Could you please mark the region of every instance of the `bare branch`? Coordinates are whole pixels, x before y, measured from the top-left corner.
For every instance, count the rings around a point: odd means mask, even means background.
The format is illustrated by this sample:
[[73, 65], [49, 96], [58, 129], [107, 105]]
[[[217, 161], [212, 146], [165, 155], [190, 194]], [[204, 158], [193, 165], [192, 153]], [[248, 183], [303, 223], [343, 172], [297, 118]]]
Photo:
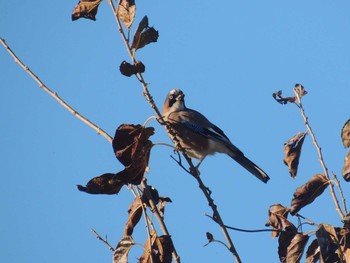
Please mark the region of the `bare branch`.
[[101, 238], [99, 234], [93, 229], [91, 229], [91, 231], [96, 237], [98, 239], [104, 243], [104, 244], [108, 246], [111, 251], [112, 251], [116, 250], [108, 243], [107, 238], [106, 236], [106, 239]]
[[[305, 126], [306, 126], [309, 133], [316, 148], [319, 158], [319, 160], [324, 171], [324, 173], [327, 179], [330, 180], [330, 178], [322, 153], [321, 148], [318, 143], [316, 139], [315, 135], [309, 123], [308, 118], [305, 113], [302, 103], [301, 95], [300, 94], [296, 88], [295, 87], [294, 91], [296, 99], [296, 104], [300, 110], [302, 116], [304, 121]], [[330, 192], [334, 202], [336, 209], [336, 210], [341, 218], [342, 219], [344, 218], [344, 214], [341, 208], [340, 207], [339, 202], [335, 193], [333, 184], [331, 183], [329, 184], [330, 188]]]
[[101, 128], [79, 113], [66, 102], [55, 92], [48, 88], [29, 68], [29, 67], [24, 64], [16, 55], [7, 44], [4, 39], [0, 38], [0, 41], [2, 45], [6, 48], [10, 55], [14, 58], [15, 62], [21, 66], [28, 74], [28, 75], [36, 81], [39, 85], [39, 87], [49, 94], [65, 108], [75, 116], [86, 124], [92, 128], [99, 134], [106, 138], [111, 144], [113, 138], [109, 135]]
[[[175, 133], [169, 124], [165, 122], [148, 89], [147, 83], [145, 82], [141, 73], [137, 73], [136, 77], [140, 82], [143, 88], [143, 94], [146, 99], [149, 103], [152, 108], [158, 116], [158, 120], [161, 125], [165, 125], [167, 130], [173, 135], [172, 139], [175, 144], [175, 147], [181, 151], [186, 160], [190, 167], [190, 174], [196, 179], [198, 183], [200, 188], [209, 202], [209, 206], [212, 208], [214, 216], [216, 217], [217, 221], [221, 228], [228, 243], [228, 248], [235, 258], [236, 262], [239, 263], [241, 262], [240, 258], [236, 250], [229, 234], [222, 220], [216, 205], [211, 197], [207, 187], [203, 183], [199, 175], [199, 172], [193, 164], [191, 158], [187, 155], [185, 150], [176, 138]], [[118, 25], [118, 31], [119, 31], [128, 53], [134, 64], [137, 62], [135, 58], [134, 54], [131, 50], [131, 48], [120, 21], [117, 15], [117, 11], [114, 5], [112, 0], [108, 0]], [[120, 1], [118, 1], [119, 6]], [[157, 212], [156, 214], [158, 219]]]

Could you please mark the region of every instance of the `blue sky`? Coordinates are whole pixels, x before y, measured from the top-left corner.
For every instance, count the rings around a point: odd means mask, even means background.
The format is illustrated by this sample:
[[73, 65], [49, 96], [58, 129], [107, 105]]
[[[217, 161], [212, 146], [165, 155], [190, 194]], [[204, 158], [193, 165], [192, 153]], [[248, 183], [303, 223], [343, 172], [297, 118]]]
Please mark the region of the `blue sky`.
[[[346, 152], [341, 143], [340, 130], [349, 117], [350, 57], [350, 19], [348, 12], [350, 5], [347, 1], [260, 1], [220, 1], [137, 1], [136, 25], [144, 15], [148, 15], [150, 25], [160, 31], [158, 42], [138, 51], [136, 57], [146, 65], [145, 79], [156, 102], [160, 108], [167, 93], [174, 88], [181, 88], [186, 94], [186, 105], [202, 112], [213, 122], [223, 129], [231, 141], [267, 172], [271, 178], [267, 186], [261, 183], [226, 156], [218, 155], [206, 159], [201, 166], [201, 176], [210, 189], [226, 224], [245, 229], [262, 229], [267, 219], [267, 208], [276, 202], [289, 206], [294, 190], [313, 175], [322, 171], [309, 135], [305, 140], [297, 179], [291, 179], [283, 161], [283, 143], [297, 132], [305, 130], [298, 109], [292, 105], [278, 105], [270, 94], [281, 89], [287, 95], [291, 95], [295, 83], [301, 83], [309, 93], [303, 100], [305, 109], [322, 149], [329, 171], [338, 174], [348, 199], [350, 189], [340, 176]], [[1, 117], [0, 136], [2, 172], [0, 190], [1, 262], [110, 262], [112, 256], [109, 250], [89, 232], [92, 227], [115, 246], [122, 236], [128, 208], [133, 199], [132, 194], [124, 188], [118, 196], [94, 196], [77, 191], [76, 184], [84, 184], [93, 177], [106, 172], [117, 172], [123, 168], [114, 156], [111, 145], [102, 137], [69, 113], [47, 94], [13, 61], [4, 48], [0, 47]], [[29, 1], [16, 2], [4, 1], [0, 13], [0, 34], [20, 57], [46, 84], [82, 114], [112, 135], [121, 123], [141, 123], [154, 114], [142, 95], [142, 89], [136, 79], [122, 76], [118, 70], [120, 62], [129, 59], [117, 30], [116, 23], [106, 0], [99, 7], [96, 22], [85, 20], [71, 21], [70, 16], [77, 1], [48, 1], [37, 0], [35, 6]], [[220, 229], [204, 214], [211, 212], [195, 181], [173, 162], [170, 148], [159, 146], [152, 150], [148, 182], [156, 187], [161, 195], [168, 196], [174, 201], [166, 207], [166, 222], [182, 262], [232, 262], [232, 258], [222, 245], [216, 244], [203, 247], [206, 242], [205, 234], [208, 230], [218, 239], [223, 239]], [[278, 262], [277, 240], [272, 240], [269, 233], [230, 233], [243, 262]], [[342, 226], [327, 189], [323, 195], [312, 204], [300, 213], [318, 223], [327, 222], [338, 226]], [[152, 138], [153, 142], [170, 142], [163, 128], [153, 121], [156, 132]], [[136, 230], [135, 240], [143, 244], [145, 236], [144, 225], [142, 220]], [[134, 262], [142, 252], [140, 247], [134, 247], [130, 262]], [[305, 231], [315, 229], [306, 227]]]

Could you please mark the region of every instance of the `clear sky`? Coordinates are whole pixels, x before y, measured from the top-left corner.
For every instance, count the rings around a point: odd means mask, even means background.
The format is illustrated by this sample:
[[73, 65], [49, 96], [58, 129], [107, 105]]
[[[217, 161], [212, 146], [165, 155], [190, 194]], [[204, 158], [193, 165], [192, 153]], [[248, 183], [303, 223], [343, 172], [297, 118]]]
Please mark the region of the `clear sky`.
[[[266, 186], [226, 156], [218, 155], [206, 159], [201, 166], [201, 176], [210, 189], [226, 224], [245, 229], [261, 229], [266, 224], [268, 207], [277, 202], [289, 207], [294, 190], [315, 174], [323, 172], [309, 135], [305, 140], [297, 179], [291, 179], [283, 161], [283, 143], [299, 131], [306, 131], [298, 110], [294, 105], [278, 105], [270, 94], [281, 89], [287, 95], [292, 95], [292, 89], [296, 83], [301, 83], [309, 93], [304, 99], [305, 109], [323, 151], [328, 170], [339, 176], [348, 200], [350, 188], [340, 176], [346, 152], [341, 143], [340, 132], [343, 125], [349, 118], [350, 72], [350, 3], [345, 1], [137, 1], [136, 25], [144, 15], [148, 15], [150, 25], [159, 30], [159, 41], [139, 51], [136, 56], [146, 65], [145, 78], [157, 104], [161, 106], [169, 89], [180, 88], [185, 92], [187, 106], [200, 111], [221, 128], [236, 146], [268, 173], [271, 179]], [[3, 47], [0, 47], [0, 153], [1, 167], [0, 202], [1, 262], [111, 262], [111, 252], [89, 232], [93, 227], [114, 246], [122, 236], [128, 207], [134, 198], [125, 188], [116, 196], [93, 196], [78, 191], [75, 184], [84, 184], [93, 177], [108, 172], [118, 172], [124, 168], [115, 158], [110, 144], [53, 100], [16, 64]], [[100, 5], [96, 22], [88, 20], [71, 21], [71, 12], [78, 1], [49, 1], [37, 0], [34, 5], [32, 1], [3, 1], [0, 13], [0, 35], [40, 78], [78, 111], [112, 135], [121, 123], [142, 123], [154, 113], [142, 96], [142, 89], [136, 79], [122, 76], [118, 70], [120, 62], [129, 58], [119, 35], [114, 17], [106, 0]], [[158, 146], [152, 150], [148, 183], [156, 187], [161, 195], [168, 196], [174, 201], [166, 207], [165, 220], [183, 262], [232, 262], [232, 257], [222, 245], [216, 243], [205, 247], [207, 230], [217, 239], [223, 240], [220, 228], [204, 215], [212, 213], [195, 181], [173, 162], [170, 156], [172, 152], [170, 148]], [[230, 233], [243, 262], [278, 262], [277, 250], [279, 242], [271, 239], [270, 233]], [[326, 222], [342, 226], [327, 189], [323, 195], [299, 213], [318, 223]], [[155, 122], [150, 123], [157, 129], [152, 142], [170, 142], [163, 128]], [[141, 221], [136, 230], [135, 240], [143, 244], [145, 236], [145, 222]], [[139, 247], [134, 247], [130, 262], [136, 262], [143, 250]], [[305, 226], [304, 231], [315, 229]], [[297, 225], [296, 218], [290, 220]]]

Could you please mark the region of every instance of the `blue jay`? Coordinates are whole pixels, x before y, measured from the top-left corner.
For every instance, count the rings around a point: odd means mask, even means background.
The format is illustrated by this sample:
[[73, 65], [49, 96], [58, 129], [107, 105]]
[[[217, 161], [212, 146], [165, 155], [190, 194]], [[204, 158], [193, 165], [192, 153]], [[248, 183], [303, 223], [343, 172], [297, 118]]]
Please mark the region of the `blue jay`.
[[244, 155], [236, 146], [231, 143], [229, 139], [222, 130], [213, 124], [204, 116], [200, 113], [192, 109], [186, 108], [184, 99], [185, 95], [180, 89], [173, 89], [167, 96], [162, 110], [162, 114], [165, 121], [169, 123], [176, 134], [176, 137], [189, 156], [200, 160], [197, 168], [207, 155], [212, 155], [216, 153], [225, 153], [246, 169], [252, 174], [265, 183], [271, 178], [260, 168], [246, 157]]

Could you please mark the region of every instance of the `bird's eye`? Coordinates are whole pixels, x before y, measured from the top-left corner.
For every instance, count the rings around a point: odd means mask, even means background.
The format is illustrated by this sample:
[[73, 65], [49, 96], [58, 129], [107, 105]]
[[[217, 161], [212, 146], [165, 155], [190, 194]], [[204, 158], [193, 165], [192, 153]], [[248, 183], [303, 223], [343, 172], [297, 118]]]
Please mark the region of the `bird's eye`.
[[171, 100], [174, 98], [173, 95], [170, 95], [169, 98]]

